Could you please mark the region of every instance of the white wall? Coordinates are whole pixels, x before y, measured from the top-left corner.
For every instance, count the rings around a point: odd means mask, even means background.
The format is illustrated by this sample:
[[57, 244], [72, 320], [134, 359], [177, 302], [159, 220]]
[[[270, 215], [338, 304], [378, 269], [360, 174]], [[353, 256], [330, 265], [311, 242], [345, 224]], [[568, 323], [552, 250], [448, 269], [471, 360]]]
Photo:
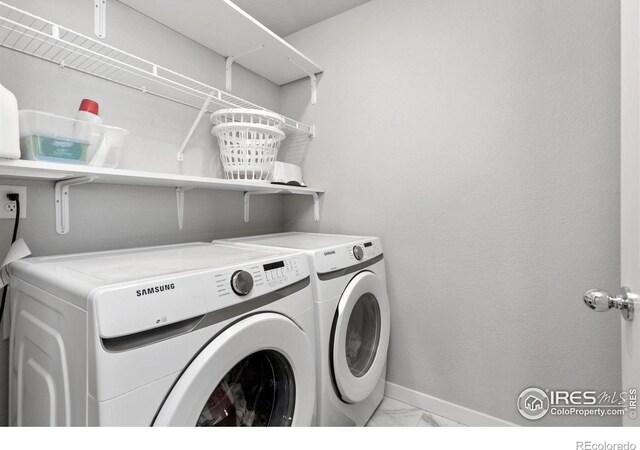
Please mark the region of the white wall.
[[[515, 408], [517, 395], [528, 386], [562, 389], [620, 389], [619, 314], [595, 314], [582, 305], [582, 292], [591, 287], [619, 290], [619, 2], [615, 0], [402, 0], [376, 0], [292, 35], [287, 39], [326, 69], [319, 86], [318, 104], [307, 108], [308, 84], [300, 81], [283, 88], [282, 112], [319, 127], [305, 167], [305, 182], [325, 188], [321, 224], [314, 224], [304, 199], [286, 199], [287, 229], [382, 236], [384, 243], [392, 311], [392, 329], [388, 376], [391, 382], [518, 424], [533, 425], [520, 417]], [[545, 418], [534, 425], [616, 425], [620, 419]]]
[[[62, 237], [55, 232], [52, 182], [22, 182], [0, 178], [0, 184], [15, 184], [28, 186], [28, 218], [21, 222], [20, 231], [35, 255], [53, 254], [193, 241], [264, 232], [276, 232], [282, 229], [282, 200], [276, 196], [265, 196], [252, 201], [251, 224], [243, 223], [242, 194], [198, 190], [186, 192], [184, 230], [178, 231], [175, 190], [167, 188], [151, 188], [97, 185], [85, 185], [71, 189], [71, 232]], [[73, 117], [81, 99], [85, 97], [98, 100], [105, 124], [126, 127], [131, 133], [123, 153], [123, 167], [132, 169], [222, 177], [215, 139], [210, 133], [211, 126], [204, 119], [196, 133], [181, 165], [176, 161], [176, 153], [197, 112], [191, 109], [41, 61], [0, 47], [0, 83], [14, 92], [22, 109], [35, 109]], [[224, 58], [115, 1], [108, 4], [107, 43], [215, 86], [224, 86]], [[9, 3], [93, 37], [93, 0], [14, 0]], [[278, 111], [280, 87], [240, 67], [234, 67], [234, 94]], [[7, 423], [7, 389], [8, 345], [3, 341], [0, 345], [0, 426]], [[0, 255], [8, 249], [13, 224], [12, 220], [0, 220]]]

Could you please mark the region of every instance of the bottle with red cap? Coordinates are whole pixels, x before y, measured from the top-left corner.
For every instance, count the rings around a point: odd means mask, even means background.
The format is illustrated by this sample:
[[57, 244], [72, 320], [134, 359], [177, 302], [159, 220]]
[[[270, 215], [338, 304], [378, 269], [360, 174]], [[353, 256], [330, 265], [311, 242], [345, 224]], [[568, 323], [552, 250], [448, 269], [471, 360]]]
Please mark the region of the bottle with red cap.
[[102, 119], [99, 115], [99, 107], [98, 103], [93, 100], [89, 99], [82, 99], [78, 112], [76, 116], [76, 119], [96, 125], [102, 125]]
[[102, 125], [102, 118], [98, 115], [99, 111], [99, 107], [98, 103], [90, 99], [82, 99], [80, 106], [75, 118], [79, 121], [74, 124], [74, 138], [80, 141], [88, 143], [94, 143], [95, 138], [95, 125]]

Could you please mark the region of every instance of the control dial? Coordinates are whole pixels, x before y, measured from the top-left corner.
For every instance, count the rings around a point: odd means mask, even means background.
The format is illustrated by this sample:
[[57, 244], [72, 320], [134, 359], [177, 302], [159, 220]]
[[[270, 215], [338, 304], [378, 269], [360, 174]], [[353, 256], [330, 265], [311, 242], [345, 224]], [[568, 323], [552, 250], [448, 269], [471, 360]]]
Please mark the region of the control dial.
[[231, 285], [232, 289], [236, 294], [240, 296], [244, 296], [248, 295], [251, 291], [253, 287], [254, 283], [252, 275], [248, 272], [243, 270], [239, 270], [234, 272], [231, 278]]
[[357, 245], [353, 247], [353, 253], [354, 257], [358, 260], [361, 260], [363, 257], [363, 248], [360, 246]]

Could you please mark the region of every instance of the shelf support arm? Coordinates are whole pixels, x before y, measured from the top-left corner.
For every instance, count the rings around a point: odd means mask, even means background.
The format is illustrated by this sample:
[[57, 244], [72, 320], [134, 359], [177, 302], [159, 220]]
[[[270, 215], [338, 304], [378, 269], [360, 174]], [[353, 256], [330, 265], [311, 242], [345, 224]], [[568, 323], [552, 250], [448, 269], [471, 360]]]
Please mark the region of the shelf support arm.
[[177, 160], [181, 162], [184, 160], [184, 152], [191, 138], [203, 116], [207, 110], [213, 98], [214, 94], [213, 92], [208, 95], [199, 112], [197, 116], [182, 144], [178, 152], [177, 156]]
[[184, 212], [184, 206], [185, 192], [186, 192], [195, 188], [189, 187], [188, 188], [182, 187], [177, 187], [176, 190], [177, 208], [178, 218], [178, 222], [179, 230], [183, 230]]
[[303, 72], [308, 76], [310, 80], [311, 92], [311, 104], [317, 104], [317, 80], [316, 75], [312, 72], [310, 72], [304, 68], [294, 61], [289, 56], [288, 60], [295, 66]]
[[55, 183], [55, 201], [56, 223], [56, 232], [63, 235], [68, 233], [70, 228], [69, 217], [69, 205], [70, 187], [76, 185], [89, 183], [94, 181], [98, 177], [93, 177], [87, 176], [62, 180]]
[[94, 0], [95, 7], [94, 18], [94, 32], [99, 38], [104, 39], [106, 36], [106, 16], [107, 0]]
[[244, 193], [244, 221], [245, 223], [249, 223], [250, 219], [250, 199], [251, 195], [268, 194], [271, 192], [250, 192], [248, 191]]
[[320, 212], [319, 197], [318, 193], [314, 192], [304, 193], [306, 192], [290, 192], [291, 194], [304, 195], [311, 195], [313, 199], [314, 217], [314, 221], [319, 223], [320, 219]]
[[232, 68], [234, 61], [242, 57], [260, 50], [265, 46], [261, 44], [256, 47], [247, 50], [235, 55], [228, 56], [226, 59], [226, 90], [230, 92], [232, 91]]
[[282, 190], [271, 192], [252, 192], [248, 191], [244, 193], [244, 222], [247, 223], [250, 221], [250, 198], [252, 195], [265, 194], [277, 194], [281, 193], [312, 196], [313, 200], [314, 216], [314, 221], [319, 223], [320, 217], [319, 196], [317, 192], [311, 192], [313, 191], [306, 192], [294, 191]]

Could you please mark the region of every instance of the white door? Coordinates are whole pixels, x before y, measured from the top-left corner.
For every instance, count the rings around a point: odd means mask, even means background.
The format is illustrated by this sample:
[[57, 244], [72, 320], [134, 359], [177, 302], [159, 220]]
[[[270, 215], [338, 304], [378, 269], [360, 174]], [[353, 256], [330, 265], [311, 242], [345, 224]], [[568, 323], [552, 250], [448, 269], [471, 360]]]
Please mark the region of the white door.
[[364, 271], [356, 275], [348, 284], [339, 302], [334, 326], [331, 352], [334, 377], [340, 396], [345, 402], [352, 403], [361, 402], [373, 392], [386, 367], [387, 350], [389, 341], [390, 319], [389, 302], [384, 284], [377, 275], [369, 271]]
[[[622, 0], [621, 5], [621, 185], [621, 276], [622, 286], [628, 287], [633, 293], [640, 293], [640, 13], [639, 0]], [[640, 306], [636, 299], [630, 299], [635, 305], [635, 319], [629, 320], [621, 319], [622, 367], [622, 390], [640, 389], [640, 316]], [[624, 426], [640, 426], [640, 419], [627, 414], [623, 419]]]
[[311, 426], [315, 404], [315, 376], [313, 344], [296, 324], [282, 315], [273, 313], [261, 313], [246, 318], [234, 324], [215, 338], [195, 357], [176, 382], [161, 407], [154, 422], [154, 426]]

